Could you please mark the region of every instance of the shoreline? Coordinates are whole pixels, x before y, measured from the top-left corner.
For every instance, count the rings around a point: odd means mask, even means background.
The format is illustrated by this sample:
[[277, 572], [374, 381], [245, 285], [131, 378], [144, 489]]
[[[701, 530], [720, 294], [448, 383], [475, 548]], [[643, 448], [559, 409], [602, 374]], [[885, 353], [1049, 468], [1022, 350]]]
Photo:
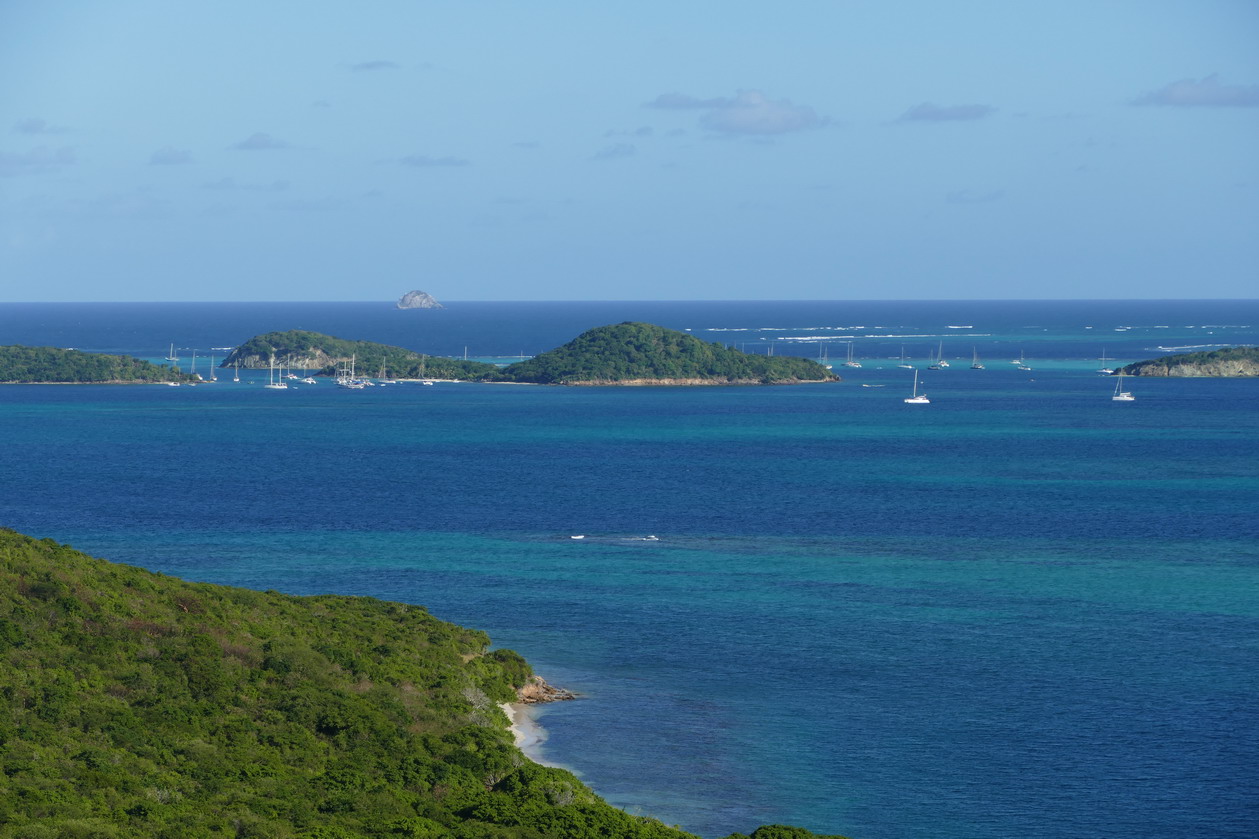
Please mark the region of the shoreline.
[[509, 721], [509, 728], [517, 748], [521, 750], [527, 758], [540, 765], [555, 768], [564, 768], [557, 764], [547, 760], [544, 756], [541, 748], [548, 738], [546, 730], [538, 723], [533, 711], [535, 705], [521, 702], [500, 703], [499, 707], [506, 715]]

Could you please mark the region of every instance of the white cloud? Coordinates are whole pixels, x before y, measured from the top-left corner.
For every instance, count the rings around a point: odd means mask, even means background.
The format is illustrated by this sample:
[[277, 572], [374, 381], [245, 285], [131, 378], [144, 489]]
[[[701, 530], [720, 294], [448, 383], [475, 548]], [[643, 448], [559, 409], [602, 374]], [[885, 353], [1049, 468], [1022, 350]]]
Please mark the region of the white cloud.
[[17, 133], [42, 135], [67, 133], [68, 129], [58, 126], [53, 126], [43, 119], [34, 117], [21, 120], [14, 124], [13, 129]]
[[606, 147], [595, 153], [591, 158], [595, 160], [610, 160], [623, 158], [633, 156], [637, 150], [633, 144], [625, 143], [617, 143]]
[[288, 143], [261, 132], [258, 132], [245, 139], [233, 145], [232, 148], [240, 150], [266, 150], [285, 149], [290, 147]]
[[468, 160], [451, 156], [447, 156], [436, 158], [425, 155], [409, 155], [398, 160], [399, 163], [412, 167], [422, 168], [433, 167], [460, 167], [470, 165]]
[[1185, 79], [1172, 83], [1157, 91], [1144, 96], [1132, 103], [1138, 105], [1157, 105], [1179, 107], [1259, 107], [1259, 85], [1242, 86], [1221, 84], [1216, 73], [1199, 80]]
[[0, 176], [11, 176], [25, 174], [36, 174], [57, 171], [62, 167], [75, 164], [76, 160], [73, 148], [65, 147], [55, 149], [41, 146], [24, 153], [0, 152]]
[[995, 107], [979, 104], [974, 104], [947, 106], [939, 106], [929, 102], [925, 102], [907, 110], [897, 121], [965, 121], [983, 119], [996, 111]]
[[398, 69], [399, 65], [393, 61], [383, 60], [372, 60], [351, 65], [351, 70], [357, 72], [383, 70]]
[[188, 164], [193, 162], [190, 152], [168, 146], [151, 153], [149, 161], [149, 165], [171, 165]]
[[700, 122], [703, 127], [724, 133], [754, 135], [771, 135], [817, 128], [827, 124], [828, 120], [818, 116], [812, 108], [802, 105], [795, 105], [788, 99], [772, 100], [757, 90], [739, 91], [733, 99], [719, 97], [704, 99], [677, 93], [662, 94], [645, 106], [656, 108], [702, 110]]

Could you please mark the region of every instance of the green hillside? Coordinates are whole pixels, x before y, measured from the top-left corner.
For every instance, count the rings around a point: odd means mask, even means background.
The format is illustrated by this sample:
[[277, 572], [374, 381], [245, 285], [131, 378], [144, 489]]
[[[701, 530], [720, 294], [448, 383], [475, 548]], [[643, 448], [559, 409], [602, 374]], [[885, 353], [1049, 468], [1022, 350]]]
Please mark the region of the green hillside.
[[1120, 370], [1124, 375], [1163, 377], [1248, 377], [1259, 376], [1259, 347], [1228, 347], [1214, 350], [1170, 355], [1127, 365]]
[[553, 384], [614, 384], [632, 382], [704, 384], [764, 384], [838, 380], [832, 373], [812, 360], [793, 357], [772, 357], [748, 354], [680, 332], [645, 323], [626, 322], [589, 330], [563, 346], [530, 359], [510, 365], [498, 372], [497, 380]]
[[0, 346], [0, 383], [124, 383], [195, 382], [199, 379], [164, 366], [160, 366], [129, 356], [94, 353], [48, 347], [11, 346]]
[[[346, 596], [299, 597], [189, 582], [92, 558], [61, 544], [0, 531], [0, 839], [201, 839], [208, 837], [272, 837], [276, 839], [351, 839], [358, 837], [502, 839], [689, 836], [656, 821], [629, 815], [604, 803], [568, 772], [536, 765], [514, 747], [499, 702], [511, 700], [531, 672], [522, 658], [507, 649], [489, 652], [487, 635], [437, 620], [421, 607]], [[813, 836], [805, 830], [770, 826], [753, 833], [759, 839]]]
[[436, 378], [479, 379], [497, 370], [493, 364], [426, 355], [402, 348], [366, 341], [345, 340], [310, 331], [291, 330], [267, 333], [253, 337], [235, 349], [222, 363], [221, 367], [268, 368], [272, 362], [290, 368], [303, 368], [325, 375], [335, 375], [340, 364], [353, 361], [359, 376], [378, 376], [383, 365], [385, 378]]

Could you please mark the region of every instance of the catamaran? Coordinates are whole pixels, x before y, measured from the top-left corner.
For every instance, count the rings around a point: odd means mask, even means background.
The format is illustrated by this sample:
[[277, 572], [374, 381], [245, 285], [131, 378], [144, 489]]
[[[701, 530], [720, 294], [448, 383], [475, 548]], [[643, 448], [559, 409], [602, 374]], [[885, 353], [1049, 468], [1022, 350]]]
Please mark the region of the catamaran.
[[947, 368], [950, 366], [943, 356], [942, 341], [941, 341], [937, 352], [936, 363], [937, 368]]
[[1131, 392], [1122, 390], [1122, 381], [1124, 374], [1121, 368], [1119, 373], [1112, 401], [1135, 401], [1135, 398]]
[[930, 401], [925, 394], [918, 394], [917, 390], [918, 376], [918, 372], [915, 368], [914, 377], [913, 393], [912, 396], [903, 400], [906, 404], [929, 404]]
[[977, 349], [973, 347], [973, 359], [971, 369], [980, 370], [985, 369], [985, 366], [979, 361], [977, 353]]

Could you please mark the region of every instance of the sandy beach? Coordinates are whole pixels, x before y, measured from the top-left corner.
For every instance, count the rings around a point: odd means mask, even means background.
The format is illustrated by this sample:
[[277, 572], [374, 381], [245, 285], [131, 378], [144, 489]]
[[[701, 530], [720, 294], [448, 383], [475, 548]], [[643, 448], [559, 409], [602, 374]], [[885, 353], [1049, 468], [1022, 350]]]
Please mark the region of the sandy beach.
[[516, 745], [529, 758], [539, 764], [547, 766], [559, 766], [548, 761], [543, 757], [541, 747], [548, 737], [546, 731], [537, 721], [534, 715], [537, 709], [536, 705], [520, 703], [500, 703], [499, 707], [504, 711], [510, 721], [510, 728]]

